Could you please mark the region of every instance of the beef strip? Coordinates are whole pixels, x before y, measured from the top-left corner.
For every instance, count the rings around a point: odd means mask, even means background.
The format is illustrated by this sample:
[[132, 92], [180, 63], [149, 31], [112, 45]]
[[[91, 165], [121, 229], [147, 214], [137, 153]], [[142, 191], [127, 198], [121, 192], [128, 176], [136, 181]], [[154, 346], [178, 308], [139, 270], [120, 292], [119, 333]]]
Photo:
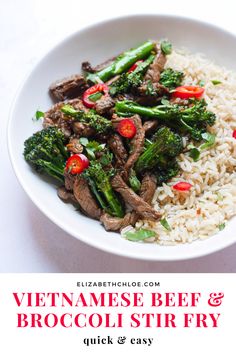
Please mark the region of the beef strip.
[[114, 101], [110, 96], [111, 95], [103, 95], [97, 102], [96, 100], [95, 108], [96, 112], [101, 115], [108, 114], [113, 106], [114, 106], [115, 102]]
[[75, 198], [73, 193], [68, 191], [64, 186], [62, 186], [57, 189], [57, 191], [58, 197], [66, 203], [70, 203], [69, 202], [73, 203], [77, 203], [76, 199]]
[[106, 213], [105, 213], [101, 216], [100, 220], [104, 226], [107, 231], [118, 231], [124, 228], [129, 225], [135, 225], [135, 224], [137, 220], [136, 213], [132, 212], [129, 213], [128, 213], [122, 218], [114, 217]]
[[158, 83], [160, 79], [160, 75], [163, 70], [167, 60], [166, 56], [162, 51], [160, 47], [161, 46], [157, 44], [156, 49], [157, 54], [153, 62], [149, 67], [144, 77], [144, 81], [147, 82], [150, 80], [153, 84], [156, 83]]
[[75, 154], [79, 154], [83, 152], [83, 147], [80, 143], [79, 139], [74, 137], [73, 138], [72, 137], [66, 147], [68, 151], [73, 153]]
[[65, 100], [65, 99], [78, 97], [80, 95], [84, 92], [84, 90], [88, 88], [88, 86], [83, 76], [81, 75], [72, 75], [72, 76], [59, 80], [55, 82], [49, 87], [49, 91], [53, 98], [59, 101]]
[[146, 202], [151, 205], [152, 200], [155, 192], [156, 191], [157, 183], [156, 177], [153, 175], [148, 173], [146, 174], [145, 174], [142, 180], [140, 192], [140, 197]]
[[73, 191], [74, 195], [82, 210], [86, 215], [94, 219], [95, 219], [99, 220], [101, 216], [102, 212], [100, 208], [98, 206], [91, 192], [87, 182], [83, 177], [79, 176], [75, 180], [73, 187]]
[[65, 135], [65, 136], [69, 137], [72, 133], [72, 131], [71, 126], [74, 119], [73, 118], [66, 115], [61, 111], [61, 108], [66, 104], [68, 104], [74, 107], [75, 109], [80, 110], [87, 111], [87, 108], [85, 107], [80, 99], [74, 99], [66, 102], [60, 102], [52, 106], [44, 115], [44, 119], [43, 124], [44, 128], [48, 127], [49, 126], [55, 126], [61, 129]]
[[149, 120], [151, 121], [147, 121], [143, 124], [143, 128], [145, 132], [145, 135], [148, 135], [153, 133], [156, 129], [158, 125], [158, 121], [156, 120]]
[[128, 155], [123, 143], [122, 139], [118, 134], [114, 134], [109, 138], [108, 143], [109, 148], [112, 150], [116, 159], [116, 166], [117, 168], [122, 167], [124, 166], [126, 161], [128, 157]]
[[139, 196], [130, 188], [128, 186], [119, 174], [117, 174], [112, 178], [111, 182], [112, 186], [116, 192], [118, 192], [123, 197], [124, 201], [136, 211], [139, 215], [141, 217], [145, 219], [153, 220], [157, 220], [160, 218], [160, 214], [156, 211], [145, 201]]
[[143, 150], [145, 138], [145, 132], [142, 125], [142, 121], [139, 115], [135, 115], [129, 118], [129, 119], [133, 120], [134, 123], [136, 127], [136, 133], [134, 137], [131, 141], [130, 143], [131, 147], [130, 150], [131, 152], [126, 163], [125, 162], [124, 168], [128, 173], [131, 168], [132, 168], [139, 157]]
[[66, 190], [69, 191], [73, 191], [73, 188], [75, 180], [76, 177], [65, 170], [64, 175], [65, 182], [64, 182]]
[[102, 70], [111, 64], [116, 58], [117, 57], [113, 57], [93, 67], [89, 61], [86, 61], [82, 63], [82, 70], [86, 72], [93, 73], [97, 72]]
[[72, 123], [72, 129], [76, 136], [81, 137], [90, 137], [94, 135], [95, 134], [95, 130], [87, 124], [82, 123], [78, 121], [76, 121]]

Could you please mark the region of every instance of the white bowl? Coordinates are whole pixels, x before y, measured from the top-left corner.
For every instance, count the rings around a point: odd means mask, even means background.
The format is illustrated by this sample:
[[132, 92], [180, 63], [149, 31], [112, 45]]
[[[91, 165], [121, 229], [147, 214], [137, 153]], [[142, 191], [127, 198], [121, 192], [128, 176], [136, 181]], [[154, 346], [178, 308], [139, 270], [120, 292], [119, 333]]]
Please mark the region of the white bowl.
[[119, 255], [148, 260], [181, 260], [205, 255], [214, 252], [232, 244], [236, 241], [236, 219], [231, 220], [225, 229], [216, 235], [204, 241], [196, 241], [190, 244], [171, 246], [161, 246], [154, 244], [147, 244], [130, 242], [121, 238], [119, 234], [106, 232], [99, 223], [82, 215], [71, 206], [60, 201], [56, 192], [56, 188], [40, 176], [34, 173], [24, 160], [22, 154], [24, 140], [42, 127], [40, 122], [33, 122], [31, 118], [37, 109], [44, 111], [48, 109], [52, 104], [48, 91], [49, 84], [60, 78], [80, 71], [81, 61], [88, 60], [95, 64], [99, 63], [110, 57], [147, 39], [168, 38], [176, 47], [183, 46], [194, 52], [202, 52], [219, 64], [236, 70], [236, 37], [214, 26], [193, 20], [178, 17], [155, 15], [143, 15], [119, 18], [103, 22], [84, 29], [68, 37], [49, 52], [35, 67], [19, 91], [13, 105], [10, 115], [8, 130], [8, 141], [11, 160], [17, 177], [27, 194], [40, 210], [57, 225], [73, 236], [97, 248]]

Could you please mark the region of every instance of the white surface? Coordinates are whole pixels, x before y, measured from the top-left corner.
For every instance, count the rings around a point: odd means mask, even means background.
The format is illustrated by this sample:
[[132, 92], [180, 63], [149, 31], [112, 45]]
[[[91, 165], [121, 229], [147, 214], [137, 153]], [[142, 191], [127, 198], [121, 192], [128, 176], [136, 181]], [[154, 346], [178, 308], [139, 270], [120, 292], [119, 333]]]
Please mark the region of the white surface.
[[212, 1], [197, 2], [193, 12], [188, 1], [170, 1], [165, 5], [155, 1], [146, 1], [140, 4], [119, 0], [119, 6], [111, 7], [110, 2], [103, 1], [85, 2], [79, 5], [78, 1], [67, 0], [67, 2], [51, 1], [30, 1], [24, 0], [20, 2], [12, 1], [1, 1], [0, 6], [0, 31], [3, 41], [0, 42], [1, 58], [0, 90], [1, 104], [1, 150], [1, 185], [3, 190], [1, 194], [1, 209], [0, 240], [1, 244], [0, 259], [0, 272], [7, 272], [149, 272], [236, 272], [236, 260], [234, 254], [236, 250], [236, 245], [207, 257], [181, 262], [149, 262], [132, 260], [104, 253], [85, 245], [68, 235], [50, 222], [29, 200], [19, 185], [12, 171], [7, 153], [6, 142], [6, 126], [10, 104], [16, 89], [22, 79], [31, 69], [36, 60], [53, 45], [69, 34], [91, 23], [117, 15], [133, 13], [168, 13], [188, 16], [215, 23], [236, 33], [233, 2], [229, 1], [224, 1], [224, 14], [221, 6], [215, 4], [212, 10]]
[[[97, 248], [119, 255], [145, 260], [165, 261], [170, 260], [184, 260], [209, 254], [232, 244], [236, 241], [236, 235], [234, 231], [236, 226], [236, 218], [227, 223], [227, 227], [216, 235], [204, 241], [200, 240], [184, 245], [180, 244], [174, 247], [154, 245], [150, 243], [137, 243], [128, 242], [115, 233], [108, 233], [94, 220], [88, 218], [77, 212], [73, 206], [60, 202], [57, 196], [55, 187], [46, 180], [38, 176], [23, 159], [22, 152], [24, 141], [36, 131], [42, 128], [42, 122], [34, 122], [28, 118], [33, 116], [37, 107], [44, 112], [53, 104], [48, 94], [49, 85], [60, 77], [69, 75], [79, 70], [79, 64], [88, 58], [91, 58], [92, 63], [99, 63], [119, 52], [149, 38], [155, 37], [157, 32], [160, 38], [166, 37], [177, 47], [185, 46], [192, 52], [202, 52], [220, 65], [226, 65], [230, 68], [236, 69], [235, 61], [236, 53], [236, 37], [227, 32], [201, 22], [173, 16], [145, 15], [139, 16], [135, 15], [103, 22], [70, 36], [47, 54], [35, 67], [19, 92], [13, 106], [8, 132], [9, 144], [9, 150], [16, 174], [25, 191], [34, 203], [47, 217], [64, 230], [77, 238]], [[209, 43], [215, 43], [220, 39], [219, 44], [209, 47]], [[228, 53], [227, 57], [222, 58], [221, 52]], [[127, 36], [130, 27], [134, 30]]]

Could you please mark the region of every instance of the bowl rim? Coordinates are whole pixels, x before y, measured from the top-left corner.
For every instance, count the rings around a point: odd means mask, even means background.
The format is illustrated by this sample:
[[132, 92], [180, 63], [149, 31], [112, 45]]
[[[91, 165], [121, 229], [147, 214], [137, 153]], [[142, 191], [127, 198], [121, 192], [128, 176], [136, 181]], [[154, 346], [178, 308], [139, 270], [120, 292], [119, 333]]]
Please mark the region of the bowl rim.
[[[17, 169], [14, 157], [13, 146], [11, 136], [11, 129], [14, 118], [14, 109], [23, 88], [34, 72], [39, 65], [50, 56], [52, 52], [56, 50], [65, 43], [82, 33], [91, 30], [96, 29], [96, 27], [126, 20], [137, 20], [147, 18], [161, 18], [172, 19], [176, 21], [183, 21], [196, 24], [197, 25], [203, 25], [210, 29], [222, 32], [236, 40], [236, 35], [229, 31], [214, 24], [203, 21], [187, 16], [182, 16], [163, 13], [157, 14], [143, 13], [145, 14], [132, 14], [110, 17], [110, 18], [95, 22], [87, 26], [86, 25], [75, 31], [69, 34], [62, 39], [57, 41], [51, 48], [44, 52], [21, 81], [16, 91], [10, 107], [7, 128], [7, 144], [8, 152], [14, 173], [19, 183], [29, 198], [38, 209], [51, 221], [69, 235], [88, 245], [105, 252], [126, 258], [147, 261], [181, 261], [194, 259], [203, 257], [224, 249], [230, 246], [236, 242], [236, 240], [229, 240], [223, 244], [216, 244], [212, 247], [204, 250], [187, 253], [184, 258], [182, 255], [163, 256], [157, 252], [151, 255], [144, 253], [140, 250], [135, 254], [130, 252], [126, 249], [123, 250], [117, 249], [113, 246], [107, 246], [109, 244], [96, 242], [87, 237], [85, 233], [81, 232], [78, 234], [71, 230], [61, 220], [54, 217], [53, 213], [46, 211], [31, 194], [29, 189], [20, 173]], [[156, 244], [153, 247], [163, 247], [163, 246]], [[173, 246], [165, 246], [169, 248]]]

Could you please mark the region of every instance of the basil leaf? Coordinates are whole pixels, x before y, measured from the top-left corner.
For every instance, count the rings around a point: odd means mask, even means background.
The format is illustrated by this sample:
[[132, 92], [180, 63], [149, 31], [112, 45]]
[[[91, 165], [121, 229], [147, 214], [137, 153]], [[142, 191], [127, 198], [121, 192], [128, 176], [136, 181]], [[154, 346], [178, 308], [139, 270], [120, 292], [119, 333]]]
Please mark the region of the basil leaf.
[[37, 110], [35, 114], [36, 121], [37, 120], [38, 120], [43, 117], [44, 117], [44, 112], [40, 111]]
[[89, 158], [94, 160], [96, 157], [93, 150], [89, 148], [86, 147], [86, 150]]
[[194, 162], [198, 161], [200, 157], [200, 153], [199, 149], [198, 149], [194, 147], [195, 148], [192, 148], [189, 152], [189, 156], [192, 158]]
[[216, 136], [215, 135], [208, 132], [202, 134], [202, 138], [207, 142], [205, 143], [204, 143], [199, 147], [201, 151], [210, 147], [214, 145], [215, 144], [215, 140]]
[[218, 85], [222, 83], [221, 81], [217, 80], [213, 80], [211, 81], [213, 85]]
[[170, 54], [171, 54], [172, 50], [172, 44], [169, 42], [165, 40], [164, 39], [161, 43], [161, 49], [163, 53], [167, 55]]
[[168, 231], [171, 231], [171, 228], [167, 220], [164, 218], [165, 219], [161, 219], [160, 222], [163, 227]]
[[83, 137], [82, 136], [79, 140], [80, 142], [83, 146], [87, 146], [87, 145], [89, 142], [87, 138]]
[[154, 231], [145, 229], [140, 229], [138, 230], [133, 232], [129, 231], [125, 233], [126, 238], [130, 241], [141, 241], [146, 239], [152, 237], [156, 236], [156, 233]]
[[220, 224], [219, 223], [218, 227], [221, 232], [225, 227], [227, 225], [224, 223]]
[[166, 106], [170, 106], [170, 104], [169, 100], [165, 99], [167, 98], [162, 98], [161, 103], [161, 104]]

